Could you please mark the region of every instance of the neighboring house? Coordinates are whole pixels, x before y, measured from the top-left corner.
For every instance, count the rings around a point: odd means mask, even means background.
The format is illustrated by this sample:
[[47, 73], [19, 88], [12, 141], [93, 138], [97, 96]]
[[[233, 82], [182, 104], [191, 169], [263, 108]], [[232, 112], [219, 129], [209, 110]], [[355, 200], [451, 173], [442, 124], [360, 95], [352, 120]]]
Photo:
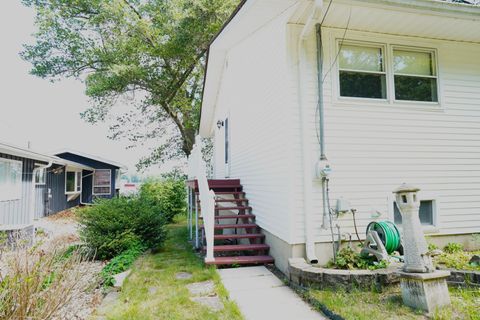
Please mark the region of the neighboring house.
[[62, 211], [69, 208], [83, 204], [91, 204], [95, 197], [113, 198], [116, 194], [115, 185], [115, 178], [119, 176], [119, 171], [123, 166], [114, 162], [78, 153], [66, 152], [59, 153], [59, 156], [51, 156], [16, 147], [8, 144], [0, 143], [0, 230], [30, 230], [34, 219]]
[[[390, 219], [400, 223], [391, 192], [404, 181], [422, 188], [420, 216], [425, 231], [434, 242], [457, 241], [466, 243], [470, 234], [480, 232], [480, 6], [465, 1], [393, 0], [335, 0], [331, 1], [263, 0], [243, 1], [232, 18], [210, 45], [201, 113], [200, 135], [214, 139], [214, 179], [240, 178], [254, 213], [279, 268], [286, 272], [289, 257], [305, 257], [310, 261], [324, 263], [332, 256], [328, 208], [335, 207], [336, 199], [345, 198], [356, 210], [360, 236], [364, 238], [366, 224], [375, 219]], [[355, 237], [351, 213], [336, 220], [343, 238]], [[316, 172], [331, 173], [328, 180]]]
[[81, 197], [78, 197], [77, 205], [81, 203], [91, 203], [94, 198], [111, 198], [118, 194], [120, 187], [120, 183], [121, 169], [126, 169], [123, 165], [117, 162], [90, 155], [80, 152], [69, 150], [64, 150], [54, 153], [57, 157], [87, 166], [91, 169], [83, 171], [81, 181], [75, 177], [74, 171], [67, 171], [67, 177], [66, 192], [72, 196], [79, 195], [74, 186], [80, 184]]

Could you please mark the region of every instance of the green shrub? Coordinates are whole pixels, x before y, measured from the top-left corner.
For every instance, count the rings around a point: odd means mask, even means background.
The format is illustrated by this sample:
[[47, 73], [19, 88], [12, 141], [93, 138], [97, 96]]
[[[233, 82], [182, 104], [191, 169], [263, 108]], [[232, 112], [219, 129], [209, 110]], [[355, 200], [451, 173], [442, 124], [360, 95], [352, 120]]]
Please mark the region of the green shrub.
[[89, 248], [95, 250], [97, 259], [110, 259], [123, 252], [133, 248], [143, 247], [148, 248], [155, 248], [160, 246], [165, 238], [166, 232], [164, 227], [166, 220], [152, 205], [138, 197], [121, 197], [110, 199], [101, 199], [95, 202], [93, 206], [86, 207], [79, 211], [78, 215], [80, 227], [80, 236]]
[[463, 251], [463, 245], [458, 243], [455, 243], [451, 242], [453, 243], [449, 243], [444, 247], [444, 251], [447, 253], [456, 253], [462, 251]]
[[186, 210], [186, 197], [185, 180], [181, 178], [171, 176], [160, 180], [151, 180], [146, 182], [141, 186], [139, 195], [141, 199], [155, 208], [155, 210], [165, 216], [167, 222], [170, 223], [176, 215], [185, 214]]
[[374, 257], [363, 257], [358, 253], [349, 247], [345, 247], [340, 250], [337, 254], [335, 262], [332, 259], [326, 266], [330, 268], [341, 269], [364, 269], [373, 270], [378, 269], [385, 268], [389, 265], [385, 261], [377, 262]]
[[130, 267], [145, 249], [145, 247], [141, 246], [136, 246], [129, 249], [120, 254], [114, 258], [103, 268], [101, 272], [101, 276], [103, 280], [103, 285], [108, 287], [114, 285], [114, 280], [113, 276], [117, 274], [125, 271], [129, 269]]

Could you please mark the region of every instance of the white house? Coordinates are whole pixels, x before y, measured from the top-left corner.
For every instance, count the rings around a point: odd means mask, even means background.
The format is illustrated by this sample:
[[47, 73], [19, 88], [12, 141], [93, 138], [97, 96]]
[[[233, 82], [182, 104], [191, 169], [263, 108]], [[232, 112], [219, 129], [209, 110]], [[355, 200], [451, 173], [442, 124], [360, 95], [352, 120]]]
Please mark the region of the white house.
[[[305, 257], [312, 262], [325, 263], [332, 255], [329, 210], [342, 197], [357, 210], [357, 223], [362, 238], [369, 222], [376, 219], [396, 220], [392, 191], [404, 182], [418, 186], [422, 191], [421, 218], [425, 233], [439, 244], [454, 240], [469, 245], [470, 234], [480, 232], [480, 6], [471, 1], [395, 0], [246, 0], [210, 45], [201, 116], [200, 135], [214, 138], [214, 177], [240, 179], [256, 218], [278, 267], [286, 272], [289, 257]], [[334, 234], [338, 223], [343, 240], [354, 234], [352, 214], [348, 213], [333, 221]], [[321, 170], [328, 175], [328, 180], [322, 177]]]

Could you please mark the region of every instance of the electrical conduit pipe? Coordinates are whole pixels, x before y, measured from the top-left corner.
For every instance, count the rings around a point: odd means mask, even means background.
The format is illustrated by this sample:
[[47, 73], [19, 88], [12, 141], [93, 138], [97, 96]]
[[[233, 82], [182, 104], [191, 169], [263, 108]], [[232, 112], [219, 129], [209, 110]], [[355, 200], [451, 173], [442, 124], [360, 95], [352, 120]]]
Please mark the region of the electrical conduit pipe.
[[306, 88], [308, 87], [303, 80], [308, 73], [308, 63], [307, 42], [308, 38], [315, 30], [315, 23], [320, 19], [323, 6], [323, 0], [314, 0], [312, 7], [312, 12], [301, 32], [298, 44], [299, 67], [298, 88], [299, 88], [301, 125], [302, 129], [303, 169], [304, 183], [303, 181], [304, 204], [306, 255], [309, 262], [313, 264], [318, 263], [318, 259], [315, 253], [314, 232], [314, 227], [312, 201], [313, 188], [312, 184], [314, 176], [313, 171], [311, 152], [310, 148], [312, 144], [309, 144], [311, 132], [306, 124], [309, 122], [307, 107], [308, 109]]

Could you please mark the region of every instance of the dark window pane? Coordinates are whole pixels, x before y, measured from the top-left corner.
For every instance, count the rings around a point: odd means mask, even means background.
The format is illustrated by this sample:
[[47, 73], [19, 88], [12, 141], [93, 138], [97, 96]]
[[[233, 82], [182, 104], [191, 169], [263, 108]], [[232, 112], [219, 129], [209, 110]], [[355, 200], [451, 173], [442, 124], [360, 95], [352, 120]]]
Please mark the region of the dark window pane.
[[66, 191], [69, 192], [75, 192], [75, 179], [76, 173], [74, 172], [67, 172], [66, 175]]
[[[427, 201], [421, 201], [420, 204], [420, 211], [419, 215], [420, 217], [420, 221], [422, 225], [433, 225], [433, 201], [429, 200]], [[400, 225], [401, 225], [402, 222], [402, 218], [399, 210], [395, 202], [394, 205], [394, 223]]]
[[432, 78], [413, 77], [407, 76], [395, 76], [395, 98], [398, 100], [421, 101], [434, 102], [438, 102], [437, 93], [437, 84], [436, 79]]
[[344, 71], [340, 71], [340, 95], [343, 97], [358, 97], [365, 98], [386, 99], [386, 84], [385, 75], [381, 74], [375, 74], [355, 72]]

